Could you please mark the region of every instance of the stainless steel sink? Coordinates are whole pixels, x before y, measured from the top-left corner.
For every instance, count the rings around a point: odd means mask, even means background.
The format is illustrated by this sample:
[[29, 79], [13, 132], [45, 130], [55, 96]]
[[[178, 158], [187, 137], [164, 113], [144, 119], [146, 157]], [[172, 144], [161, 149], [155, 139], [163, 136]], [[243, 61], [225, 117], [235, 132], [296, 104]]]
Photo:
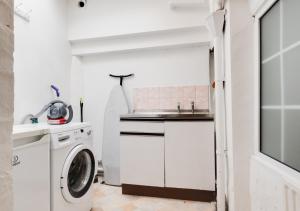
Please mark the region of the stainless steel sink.
[[121, 119], [127, 119], [125, 118], [132, 119], [210, 119], [214, 117], [214, 115], [213, 113], [205, 112], [197, 112], [193, 113], [189, 112], [150, 112], [145, 112], [143, 113], [135, 113], [123, 115], [122, 114]]

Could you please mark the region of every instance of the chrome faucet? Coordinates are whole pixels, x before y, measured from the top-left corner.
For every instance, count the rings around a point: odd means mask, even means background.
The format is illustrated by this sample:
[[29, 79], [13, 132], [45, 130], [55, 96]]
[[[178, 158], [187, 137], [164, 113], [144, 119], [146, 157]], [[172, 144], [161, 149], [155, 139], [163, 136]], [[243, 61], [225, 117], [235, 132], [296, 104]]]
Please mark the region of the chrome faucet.
[[191, 108], [193, 114], [195, 111], [195, 104], [193, 100], [191, 103]]
[[177, 111], [180, 112], [181, 112], [181, 106], [179, 101], [177, 104]]

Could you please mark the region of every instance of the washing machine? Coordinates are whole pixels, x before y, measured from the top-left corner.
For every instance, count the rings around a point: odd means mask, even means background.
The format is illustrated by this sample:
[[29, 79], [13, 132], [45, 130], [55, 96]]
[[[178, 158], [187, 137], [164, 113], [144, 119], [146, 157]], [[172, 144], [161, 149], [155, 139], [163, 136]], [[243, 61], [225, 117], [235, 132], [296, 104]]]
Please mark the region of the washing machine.
[[90, 211], [92, 207], [92, 186], [95, 174], [95, 157], [92, 149], [93, 145], [93, 132], [90, 125], [86, 123], [70, 123], [66, 125], [51, 126], [49, 127], [50, 139], [50, 160], [51, 184], [50, 188], [51, 192], [51, 211]]

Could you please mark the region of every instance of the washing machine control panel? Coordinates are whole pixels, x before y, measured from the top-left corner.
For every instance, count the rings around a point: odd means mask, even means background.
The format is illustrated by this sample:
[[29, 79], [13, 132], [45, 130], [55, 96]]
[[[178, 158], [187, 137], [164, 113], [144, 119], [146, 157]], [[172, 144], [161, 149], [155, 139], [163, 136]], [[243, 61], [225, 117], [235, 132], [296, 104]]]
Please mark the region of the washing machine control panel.
[[92, 136], [92, 131], [90, 127], [86, 127], [88, 128], [84, 128], [78, 129], [73, 131], [74, 139], [77, 140], [87, 139]]
[[52, 139], [51, 147], [54, 148], [61, 147], [59, 146], [65, 145], [72, 144], [75, 142], [84, 142], [92, 139], [93, 133], [91, 127], [86, 127], [84, 128], [74, 129], [74, 130], [62, 132], [61, 133], [53, 134], [51, 135]]

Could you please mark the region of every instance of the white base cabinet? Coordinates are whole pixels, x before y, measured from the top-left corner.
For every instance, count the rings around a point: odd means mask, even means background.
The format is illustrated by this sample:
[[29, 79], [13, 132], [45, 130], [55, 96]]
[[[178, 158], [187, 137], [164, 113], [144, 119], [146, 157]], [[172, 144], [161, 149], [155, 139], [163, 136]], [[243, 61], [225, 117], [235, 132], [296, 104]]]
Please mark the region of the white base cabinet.
[[162, 122], [132, 121], [121, 121], [121, 137], [120, 142], [121, 161], [120, 159], [121, 183], [125, 184], [174, 188], [215, 191], [215, 152], [214, 129], [214, 121], [166, 121]]
[[214, 123], [211, 121], [194, 121], [192, 122], [165, 122], [165, 186], [168, 187], [190, 189], [194, 189], [215, 191], [215, 155], [214, 132]]
[[161, 187], [164, 187], [164, 136], [138, 135], [121, 135], [121, 161], [120, 159], [121, 183], [124, 184], [130, 184]]

